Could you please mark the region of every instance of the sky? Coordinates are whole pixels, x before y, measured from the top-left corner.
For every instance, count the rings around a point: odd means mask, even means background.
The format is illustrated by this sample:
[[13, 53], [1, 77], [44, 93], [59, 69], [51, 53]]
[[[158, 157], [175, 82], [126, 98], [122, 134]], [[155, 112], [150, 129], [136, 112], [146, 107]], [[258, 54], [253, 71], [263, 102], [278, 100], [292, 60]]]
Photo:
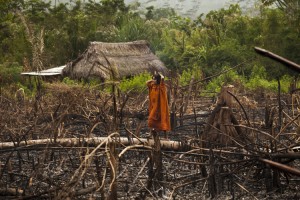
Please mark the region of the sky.
[[[202, 13], [207, 14], [209, 11], [214, 10], [219, 10], [219, 9], [228, 7], [229, 5], [233, 3], [242, 2], [241, 5], [242, 8], [248, 8], [253, 7], [255, 0], [243, 0], [245, 1], [237, 0], [124, 0], [124, 2], [128, 5], [132, 3], [137, 2], [141, 3], [141, 9], [145, 9], [150, 6], [154, 6], [154, 8], [164, 8], [169, 7], [174, 8], [177, 13], [183, 16], [194, 18], [198, 16]], [[58, 3], [63, 3], [75, 1], [76, 0], [47, 0]], [[84, 0], [87, 1], [89, 0]]]
[[218, 10], [222, 8], [228, 8], [230, 4], [233, 4], [240, 3], [241, 8], [246, 12], [246, 11], [251, 12], [250, 9], [252, 10], [256, 1], [257, 0], [124, 0], [125, 4], [130, 4], [135, 2], [137, 1], [141, 3], [141, 7], [144, 9], [149, 6], [155, 6], [153, 7], [158, 8], [169, 7], [174, 8], [177, 13], [183, 16], [194, 18], [198, 16], [203, 13], [206, 14], [210, 11], [214, 10]]
[[225, 7], [227, 3], [230, 0], [125, 0], [126, 1], [124, 2], [128, 4], [133, 2], [138, 1], [141, 3], [141, 7], [145, 8], [152, 5], [156, 8], [169, 7], [174, 8], [179, 14], [196, 15], [194, 14], [208, 13], [209, 11], [219, 9]]

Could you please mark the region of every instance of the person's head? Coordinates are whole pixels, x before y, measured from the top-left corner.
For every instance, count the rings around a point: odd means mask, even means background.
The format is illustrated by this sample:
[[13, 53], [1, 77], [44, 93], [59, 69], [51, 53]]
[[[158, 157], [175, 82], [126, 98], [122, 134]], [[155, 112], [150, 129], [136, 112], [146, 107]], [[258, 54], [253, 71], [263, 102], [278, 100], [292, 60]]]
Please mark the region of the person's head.
[[153, 80], [157, 81], [156, 82], [156, 84], [160, 84], [161, 79], [161, 75], [155, 71], [154, 75], [153, 76]]

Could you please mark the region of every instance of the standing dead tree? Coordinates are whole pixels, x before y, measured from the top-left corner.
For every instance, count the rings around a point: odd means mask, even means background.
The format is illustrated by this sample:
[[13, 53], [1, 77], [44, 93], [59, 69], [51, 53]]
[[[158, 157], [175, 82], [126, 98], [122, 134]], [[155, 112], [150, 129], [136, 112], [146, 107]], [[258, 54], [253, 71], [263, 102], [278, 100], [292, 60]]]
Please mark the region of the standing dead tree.
[[21, 20], [21, 21], [25, 28], [26, 34], [27, 39], [31, 45], [32, 51], [32, 67], [35, 69], [33, 70], [41, 71], [43, 68], [43, 61], [42, 56], [44, 52], [44, 29], [43, 27], [37, 35], [32, 25], [33, 24], [28, 23], [21, 11], [17, 10], [16, 13], [19, 17]]

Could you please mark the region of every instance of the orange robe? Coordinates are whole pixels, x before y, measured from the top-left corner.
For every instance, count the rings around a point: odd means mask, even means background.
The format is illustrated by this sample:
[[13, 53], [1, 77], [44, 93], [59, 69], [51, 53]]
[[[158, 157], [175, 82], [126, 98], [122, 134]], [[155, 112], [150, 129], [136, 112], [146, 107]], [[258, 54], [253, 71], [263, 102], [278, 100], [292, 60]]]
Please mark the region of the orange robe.
[[171, 130], [170, 123], [169, 111], [167, 95], [167, 90], [163, 80], [161, 80], [160, 84], [156, 84], [156, 82], [155, 81], [151, 81], [147, 83], [147, 84], [149, 91], [149, 102], [150, 100], [149, 107], [149, 112], [148, 125], [149, 127], [159, 131], [169, 131]]

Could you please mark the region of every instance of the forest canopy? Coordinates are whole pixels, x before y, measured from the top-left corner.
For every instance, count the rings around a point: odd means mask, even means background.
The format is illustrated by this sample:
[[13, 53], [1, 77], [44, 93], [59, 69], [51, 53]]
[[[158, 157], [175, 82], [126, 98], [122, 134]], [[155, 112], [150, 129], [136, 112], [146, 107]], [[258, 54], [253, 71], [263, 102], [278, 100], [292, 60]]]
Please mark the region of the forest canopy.
[[206, 14], [202, 14], [195, 19], [180, 16], [172, 8], [162, 8], [148, 7], [145, 11], [138, 10], [139, 4], [126, 5], [123, 0], [81, 1], [70, 3], [50, 4], [40, 0], [0, 0], [0, 68], [2, 82], [10, 77], [7, 73], [12, 71], [17, 73], [21, 71], [38, 70], [63, 65], [79, 56], [87, 47], [90, 41], [113, 42], [122, 42], [138, 40], [147, 40], [150, 44], [152, 49], [171, 71], [181, 74], [188, 72], [193, 73], [201, 71], [203, 77], [208, 77], [220, 72], [223, 68], [239, 66], [236, 70], [237, 75], [246, 80], [253, 78], [253, 69], [263, 68], [261, 76], [267, 80], [279, 79], [287, 75], [297, 77], [296, 73], [274, 61], [257, 55], [253, 49], [256, 46], [269, 50], [296, 63], [300, 63], [300, 58], [298, 54], [300, 47], [299, 27], [300, 19], [299, 5], [297, 0], [288, 1], [280, 0], [269, 1], [265, 0], [257, 1], [256, 5], [259, 12], [251, 15], [245, 13], [238, 4], [228, 6], [219, 10], [213, 10]]

